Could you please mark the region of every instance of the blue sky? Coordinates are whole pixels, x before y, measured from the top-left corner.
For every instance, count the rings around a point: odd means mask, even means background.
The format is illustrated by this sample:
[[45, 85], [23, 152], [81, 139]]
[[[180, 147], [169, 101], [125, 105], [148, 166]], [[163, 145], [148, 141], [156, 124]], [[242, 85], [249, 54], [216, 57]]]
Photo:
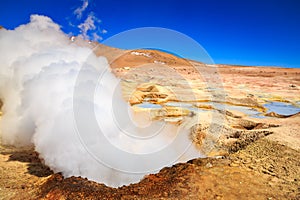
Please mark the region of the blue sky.
[[[295, 67], [300, 68], [300, 1], [294, 0], [217, 0], [150, 0], [146, 1], [136, 0], [90, 0], [89, 4], [83, 12], [81, 18], [73, 14], [75, 10], [83, 6], [83, 2], [79, 0], [0, 0], [1, 4], [0, 11], [0, 24], [8, 29], [12, 29], [21, 24], [27, 23], [31, 14], [42, 14], [50, 17], [57, 23], [61, 25], [64, 32], [69, 33], [78, 34], [79, 30], [77, 26], [84, 21], [90, 15], [102, 21], [96, 22], [97, 28], [93, 31], [102, 37], [104, 42], [107, 38], [126, 30], [143, 27], [160, 27], [175, 30], [187, 35], [195, 40], [204, 47], [215, 63], [249, 65], [267, 65], [272, 66]], [[123, 43], [118, 47], [128, 48], [127, 43]]]

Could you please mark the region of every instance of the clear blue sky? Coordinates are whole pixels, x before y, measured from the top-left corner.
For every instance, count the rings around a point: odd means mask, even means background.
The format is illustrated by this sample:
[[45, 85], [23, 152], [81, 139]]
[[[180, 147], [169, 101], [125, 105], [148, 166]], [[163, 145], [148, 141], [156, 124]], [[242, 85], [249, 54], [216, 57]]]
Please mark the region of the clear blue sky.
[[[90, 0], [89, 5], [83, 14], [82, 21], [86, 18], [88, 13], [93, 12], [95, 16], [101, 19], [100, 28], [109, 31], [105, 34], [100, 34], [104, 39], [123, 31], [134, 28], [145, 27], [160, 27], [172, 29], [188, 35], [202, 45], [216, 63], [250, 65], [265, 65], [291, 67], [295, 67], [300, 68], [300, 1], [296, 0], [210, 0], [149, 0], [145, 1], [139, 0]], [[0, 0], [0, 25], [10, 29], [29, 21], [30, 14], [41, 14], [49, 16], [57, 23], [61, 25], [64, 32], [78, 34], [78, 29], [69, 25], [70, 20], [75, 25], [79, 24], [78, 19], [74, 16], [73, 11], [78, 7], [82, 5], [82, 1], [77, 0]]]

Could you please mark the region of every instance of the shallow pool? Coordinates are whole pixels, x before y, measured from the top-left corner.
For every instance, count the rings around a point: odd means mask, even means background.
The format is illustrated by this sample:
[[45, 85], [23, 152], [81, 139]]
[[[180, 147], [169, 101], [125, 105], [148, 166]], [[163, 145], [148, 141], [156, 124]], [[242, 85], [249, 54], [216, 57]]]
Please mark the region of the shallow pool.
[[268, 109], [267, 113], [268, 112], [274, 112], [281, 115], [292, 115], [297, 113], [300, 112], [300, 108], [293, 105], [289, 103], [277, 102], [269, 102], [271, 103], [264, 104], [264, 107]]
[[168, 102], [164, 104], [165, 106], [176, 107], [184, 108], [190, 111], [197, 112], [203, 112], [208, 111], [200, 108], [195, 107], [192, 103], [178, 102]]
[[[221, 110], [232, 110], [239, 111], [251, 117], [258, 118], [265, 118], [265, 117], [262, 112], [260, 112], [253, 108], [245, 106], [241, 106], [231, 105], [221, 103], [209, 102], [202, 102], [201, 104], [211, 105], [212, 106], [216, 109]], [[300, 112], [300, 108], [288, 103], [276, 102], [271, 102], [264, 104], [264, 107], [268, 109], [267, 113], [268, 112], [274, 112], [281, 115], [292, 115], [297, 113]], [[207, 110], [195, 107], [193, 103], [173, 102], [168, 102], [162, 105], [145, 102], [144, 103], [133, 105], [141, 108], [152, 109], [160, 109], [164, 107], [162, 106], [166, 106], [179, 107], [184, 108], [194, 112], [207, 112]]]
[[162, 106], [158, 104], [147, 103], [146, 102], [139, 104], [135, 104], [134, 106], [142, 108], [157, 109], [163, 108], [162, 107]]

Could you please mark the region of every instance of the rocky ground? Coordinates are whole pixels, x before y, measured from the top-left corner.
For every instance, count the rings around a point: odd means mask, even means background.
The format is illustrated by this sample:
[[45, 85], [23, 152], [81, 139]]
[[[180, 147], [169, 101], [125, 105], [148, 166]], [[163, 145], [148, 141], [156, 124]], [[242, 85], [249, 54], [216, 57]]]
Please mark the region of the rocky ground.
[[159, 173], [146, 176], [141, 182], [116, 189], [78, 177], [73, 177], [65, 179], [61, 174], [51, 174], [51, 171], [39, 161], [36, 153], [31, 149], [20, 149], [4, 146], [1, 147], [1, 164], [0, 195], [2, 199], [118, 199], [300, 199], [299, 178], [300, 180], [299, 152], [284, 145], [279, 144], [266, 139], [261, 139], [252, 143], [244, 149], [225, 157], [215, 158], [198, 159], [192, 160], [187, 163], [177, 164], [172, 167], [162, 169]]
[[[138, 183], [118, 188], [113, 188], [78, 177], [65, 178], [60, 174], [54, 174], [39, 158], [33, 147], [19, 148], [4, 145], [0, 145], [0, 199], [270, 199], [300, 199], [300, 114], [290, 115], [282, 115], [270, 112], [264, 105], [269, 102], [285, 102], [299, 107], [300, 69], [269, 68], [216, 65], [206, 65], [192, 61], [177, 58], [171, 55], [148, 50], [123, 51], [116, 49], [103, 50], [104, 47], [99, 47], [94, 50], [99, 55], [107, 56], [113, 72], [121, 79], [124, 98], [131, 103], [136, 112], [150, 112], [153, 120], [164, 120], [169, 123], [186, 124], [191, 128], [191, 138], [196, 146], [209, 158], [201, 159], [196, 159], [164, 168], [158, 173], [149, 175]], [[137, 106], [146, 102], [162, 106], [156, 110]], [[244, 107], [259, 113], [259, 117], [243, 112]], [[168, 105], [168, 103], [190, 103], [189, 107], [174, 105]], [[236, 109], [232, 106], [240, 106], [242, 110]]]

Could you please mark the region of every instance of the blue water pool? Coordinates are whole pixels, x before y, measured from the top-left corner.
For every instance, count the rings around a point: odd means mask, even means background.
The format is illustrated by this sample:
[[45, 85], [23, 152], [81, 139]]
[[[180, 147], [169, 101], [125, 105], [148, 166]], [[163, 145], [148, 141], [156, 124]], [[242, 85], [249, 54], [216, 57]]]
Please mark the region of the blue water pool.
[[263, 105], [265, 106], [264, 107], [268, 109], [267, 113], [268, 112], [274, 112], [281, 115], [292, 115], [297, 113], [300, 112], [300, 108], [288, 103], [278, 102], [271, 102]]
[[162, 106], [158, 104], [146, 103], [143, 103], [139, 104], [133, 105], [141, 108], [158, 109], [162, 108]]

